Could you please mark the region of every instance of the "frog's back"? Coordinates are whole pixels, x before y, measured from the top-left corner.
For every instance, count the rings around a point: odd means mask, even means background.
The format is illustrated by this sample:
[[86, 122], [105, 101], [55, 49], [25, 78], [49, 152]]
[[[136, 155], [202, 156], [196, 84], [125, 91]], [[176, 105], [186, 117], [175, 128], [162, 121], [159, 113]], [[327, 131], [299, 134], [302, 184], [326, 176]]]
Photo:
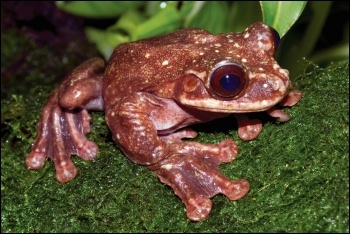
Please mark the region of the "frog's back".
[[104, 80], [104, 98], [108, 99], [113, 98], [123, 97], [141, 90], [149, 89], [150, 87], [157, 86], [164, 82], [171, 82], [180, 76], [189, 66], [193, 66], [193, 61], [198, 55], [199, 40], [204, 40], [209, 43], [210, 38], [215, 38], [205, 30], [197, 29], [183, 29], [166, 35], [119, 45], [114, 51], [107, 65]]

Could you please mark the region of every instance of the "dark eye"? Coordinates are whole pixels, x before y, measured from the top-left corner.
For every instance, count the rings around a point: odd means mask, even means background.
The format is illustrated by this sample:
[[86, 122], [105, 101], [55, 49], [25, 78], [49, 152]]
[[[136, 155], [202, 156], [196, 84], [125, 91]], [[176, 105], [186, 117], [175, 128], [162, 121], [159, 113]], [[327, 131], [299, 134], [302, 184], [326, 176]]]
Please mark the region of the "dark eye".
[[236, 97], [241, 94], [244, 89], [246, 85], [246, 76], [244, 71], [240, 65], [232, 63], [225, 63], [221, 65], [218, 65], [210, 75], [210, 86], [213, 92], [219, 96], [227, 98], [231, 98]]
[[272, 33], [274, 42], [275, 50], [276, 52], [278, 48], [280, 43], [280, 37], [278, 33], [274, 28], [270, 27], [270, 29]]

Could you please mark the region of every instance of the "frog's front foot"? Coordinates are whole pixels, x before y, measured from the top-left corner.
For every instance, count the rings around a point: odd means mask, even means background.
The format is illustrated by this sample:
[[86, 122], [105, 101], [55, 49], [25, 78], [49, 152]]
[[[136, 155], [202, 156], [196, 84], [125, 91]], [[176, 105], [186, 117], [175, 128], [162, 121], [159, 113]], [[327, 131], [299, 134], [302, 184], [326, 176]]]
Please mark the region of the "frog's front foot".
[[190, 220], [199, 221], [207, 217], [211, 211], [212, 205], [210, 198], [221, 192], [231, 200], [236, 200], [241, 198], [247, 194], [250, 188], [248, 181], [243, 179], [235, 180], [231, 180], [222, 174], [219, 170], [218, 165], [222, 162], [228, 162], [234, 159], [237, 153], [237, 146], [232, 140], [225, 140], [217, 145], [208, 145], [191, 142], [182, 142], [183, 150], [177, 148], [178, 152], [173, 154], [156, 164], [148, 167], [150, 170], [155, 171], [162, 182], [172, 187], [176, 195], [178, 195], [186, 206], [187, 216]]

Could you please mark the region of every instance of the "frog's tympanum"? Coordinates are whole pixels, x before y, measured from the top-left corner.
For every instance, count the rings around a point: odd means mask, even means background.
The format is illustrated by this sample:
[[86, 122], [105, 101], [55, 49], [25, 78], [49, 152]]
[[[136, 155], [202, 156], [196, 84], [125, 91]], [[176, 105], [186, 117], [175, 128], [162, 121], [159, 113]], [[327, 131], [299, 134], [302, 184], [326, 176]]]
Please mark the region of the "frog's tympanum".
[[197, 132], [185, 127], [192, 124], [204, 122], [234, 114], [237, 119], [239, 137], [245, 140], [251, 140], [257, 137], [263, 128], [260, 120], [249, 118], [245, 113], [265, 111], [279, 121], [288, 121], [291, 117], [276, 106], [293, 106], [301, 99], [301, 93], [296, 90], [291, 91], [288, 71], [280, 67], [274, 58], [279, 42], [278, 32], [262, 23], [255, 23], [241, 33], [230, 33], [214, 35], [199, 29], [182, 29], [166, 35], [119, 45], [106, 65], [102, 59], [94, 58], [85, 62], [74, 70], [52, 94], [42, 111], [39, 126], [39, 132], [31, 151], [26, 160], [26, 164], [29, 169], [38, 169], [42, 167], [47, 157], [53, 160], [56, 171], [56, 179], [63, 184], [77, 176], [77, 169], [70, 158], [72, 153], [86, 160], [94, 160], [99, 149], [95, 143], [88, 140], [85, 135], [90, 131], [90, 119], [88, 111], [104, 111], [107, 124], [117, 145], [132, 162], [146, 167], [158, 175], [161, 181], [170, 186], [186, 206], [187, 216], [190, 220], [197, 221], [204, 219], [210, 213], [212, 205], [210, 198], [221, 192], [231, 200], [240, 199], [249, 192], [249, 183], [246, 179], [231, 180], [220, 172], [218, 165], [223, 162], [230, 162], [235, 159], [238, 151], [236, 143], [230, 139], [223, 140], [218, 144], [204, 144], [182, 139], [196, 137]]

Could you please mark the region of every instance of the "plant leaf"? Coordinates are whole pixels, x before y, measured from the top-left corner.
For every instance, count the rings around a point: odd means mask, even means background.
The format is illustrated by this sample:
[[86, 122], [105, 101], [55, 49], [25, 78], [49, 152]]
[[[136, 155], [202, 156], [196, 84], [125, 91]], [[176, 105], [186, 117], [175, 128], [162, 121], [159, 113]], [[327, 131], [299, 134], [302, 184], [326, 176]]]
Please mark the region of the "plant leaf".
[[262, 21], [261, 9], [259, 7], [259, 2], [255, 1], [234, 1], [231, 5], [228, 16], [228, 23], [227, 21], [229, 31], [232, 32], [241, 32], [247, 28], [249, 26], [255, 22]]
[[200, 28], [205, 29], [214, 34], [225, 32], [229, 31], [228, 27], [228, 21], [227, 21], [229, 13], [229, 3], [222, 1], [206, 1], [204, 2], [199, 2], [194, 6], [199, 9], [194, 9], [194, 12], [191, 12], [190, 16], [188, 16], [186, 20], [184, 26], [189, 27]]
[[142, 1], [56, 1], [56, 6], [61, 9], [69, 13], [83, 17], [92, 18], [111, 18], [116, 17], [128, 10], [136, 8], [144, 4]]
[[304, 9], [305, 5], [306, 5], [307, 1], [260, 1], [261, 10], [262, 10], [263, 19], [264, 23], [276, 29], [280, 35], [281, 39], [285, 34], [299, 17]]
[[181, 16], [175, 5], [169, 5], [169, 6], [163, 9], [158, 12], [153, 16], [147, 20], [143, 22], [137, 26], [137, 40], [146, 38], [171, 32], [181, 27]]

